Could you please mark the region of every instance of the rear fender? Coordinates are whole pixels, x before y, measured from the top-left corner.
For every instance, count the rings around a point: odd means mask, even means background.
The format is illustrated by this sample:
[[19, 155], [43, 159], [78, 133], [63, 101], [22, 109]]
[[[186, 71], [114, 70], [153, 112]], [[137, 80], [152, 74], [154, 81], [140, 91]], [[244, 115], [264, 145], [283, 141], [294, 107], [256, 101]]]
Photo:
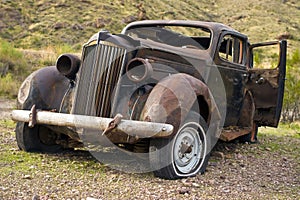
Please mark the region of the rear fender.
[[[141, 115], [140, 120], [144, 121], [157, 122], [171, 124], [175, 127], [174, 128], [173, 135], [177, 132], [181, 124], [185, 119], [188, 113], [191, 109], [205, 116], [202, 116], [207, 122], [209, 125], [211, 118], [211, 114], [216, 114], [220, 116], [214, 100], [206, 84], [190, 75], [182, 73], [178, 73], [170, 76], [166, 78], [161, 81], [154, 87], [149, 96], [142, 111]], [[198, 102], [199, 99], [203, 102]]]
[[18, 97], [18, 108], [27, 110], [31, 108], [35, 104], [37, 109], [50, 110], [54, 109], [59, 110], [62, 100], [65, 94], [68, 89], [70, 84], [69, 80], [58, 72], [55, 66], [49, 66], [51, 67], [46, 67], [38, 70], [29, 75], [22, 84], [19, 90]]

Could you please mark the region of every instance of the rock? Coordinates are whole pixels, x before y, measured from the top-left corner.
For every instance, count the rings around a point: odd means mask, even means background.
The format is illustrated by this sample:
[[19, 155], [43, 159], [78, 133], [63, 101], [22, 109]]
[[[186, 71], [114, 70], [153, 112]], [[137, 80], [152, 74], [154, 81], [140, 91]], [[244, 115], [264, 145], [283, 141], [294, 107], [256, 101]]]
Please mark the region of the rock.
[[57, 30], [67, 27], [67, 24], [64, 22], [58, 22], [54, 24], [53, 27], [56, 31]]
[[40, 200], [41, 199], [40, 196], [36, 195], [35, 194], [32, 198], [32, 200]]
[[196, 183], [192, 183], [192, 186], [195, 187], [199, 188], [200, 186], [200, 184]]
[[187, 188], [182, 188], [178, 190], [178, 193], [181, 194], [190, 194], [190, 190]]
[[287, 161], [289, 160], [285, 157], [283, 157], [282, 159], [283, 161]]
[[98, 18], [97, 18], [94, 24], [95, 27], [98, 28], [103, 28], [112, 21], [110, 20], [112, 19]]
[[83, 30], [83, 27], [79, 24], [73, 24], [72, 27], [73, 30]]
[[29, 180], [33, 178], [29, 175], [25, 175], [21, 178], [26, 179], [28, 179]]
[[128, 16], [122, 19], [122, 22], [126, 24], [139, 20], [138, 19], [136, 16], [129, 15], [131, 16]]
[[215, 151], [213, 155], [222, 159], [223, 161], [225, 158], [224, 153], [217, 151], [216, 152]]
[[271, 151], [271, 148], [267, 147], [264, 149], [267, 151]]

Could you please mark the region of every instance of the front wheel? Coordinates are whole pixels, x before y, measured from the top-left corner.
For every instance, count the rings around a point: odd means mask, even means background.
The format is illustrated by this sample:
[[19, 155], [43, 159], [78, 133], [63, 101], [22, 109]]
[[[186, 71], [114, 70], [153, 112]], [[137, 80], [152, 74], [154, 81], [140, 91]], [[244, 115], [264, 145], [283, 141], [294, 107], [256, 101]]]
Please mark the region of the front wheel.
[[29, 152], [39, 152], [56, 153], [61, 152], [64, 148], [60, 145], [55, 143], [58, 138], [58, 134], [54, 132], [48, 128], [44, 126], [37, 125], [32, 128], [28, 128], [28, 123], [21, 122], [17, 122], [16, 129], [16, 138], [18, 147], [22, 150]]
[[150, 163], [154, 171], [154, 175], [166, 179], [175, 179], [193, 176], [199, 173], [204, 173], [207, 166], [210, 153], [210, 136], [206, 134], [208, 128], [207, 124], [203, 118], [198, 114], [194, 112], [188, 114], [187, 118], [177, 133], [173, 138], [165, 139], [152, 139], [150, 142]]

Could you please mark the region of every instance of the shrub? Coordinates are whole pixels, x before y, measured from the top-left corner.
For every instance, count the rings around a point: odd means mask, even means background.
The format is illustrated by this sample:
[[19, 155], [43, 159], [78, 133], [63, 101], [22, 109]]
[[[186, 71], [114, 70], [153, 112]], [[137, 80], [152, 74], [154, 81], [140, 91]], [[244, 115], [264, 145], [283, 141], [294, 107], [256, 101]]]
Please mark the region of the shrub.
[[11, 98], [16, 97], [19, 85], [20, 85], [21, 81], [25, 79], [25, 77], [29, 74], [30, 70], [29, 64], [28, 63], [21, 52], [14, 48], [12, 44], [0, 39], [0, 96], [4, 96], [3, 95], [7, 96]]
[[2, 77], [0, 77], [0, 96], [4, 96], [10, 98], [16, 98], [17, 96], [18, 90], [20, 83], [20, 81], [16, 81], [11, 73], [9, 73]]
[[286, 78], [285, 89], [284, 104], [282, 112], [283, 121], [286, 121], [291, 122], [296, 120], [300, 120], [300, 89], [299, 91], [300, 85], [300, 51], [296, 50], [287, 60], [287, 73]]

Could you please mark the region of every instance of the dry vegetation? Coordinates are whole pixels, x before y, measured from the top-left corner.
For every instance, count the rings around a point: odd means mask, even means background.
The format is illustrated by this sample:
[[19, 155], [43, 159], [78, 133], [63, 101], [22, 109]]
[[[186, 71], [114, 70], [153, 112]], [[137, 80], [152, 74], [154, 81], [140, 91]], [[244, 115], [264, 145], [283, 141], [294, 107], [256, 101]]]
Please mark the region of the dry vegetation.
[[[253, 145], [232, 143], [219, 143], [215, 149], [205, 175], [181, 180], [171, 181], [164, 180], [153, 177], [152, 173], [140, 174], [129, 174], [114, 170], [98, 162], [85, 151], [74, 151], [51, 155], [26, 153], [18, 150], [15, 139], [14, 130], [14, 122], [3, 118], [15, 103], [6, 99], [15, 97], [20, 83], [28, 73], [40, 67], [53, 64], [60, 53], [69, 52], [79, 52], [82, 44], [93, 34], [103, 28], [117, 34], [129, 22], [142, 19], [190, 19], [223, 22], [248, 35], [251, 41], [255, 42], [285, 38], [289, 39], [289, 57], [291, 62], [298, 61], [288, 70], [296, 75], [289, 78], [292, 87], [299, 83], [299, 72], [295, 69], [299, 64], [296, 50], [300, 45], [300, 1], [294, 0], [259, 0], [239, 1], [222, 0], [212, 1], [200, 0], [196, 1], [188, 0], [181, 1], [167, 0], [148, 0], [143, 2], [131, 0], [106, 1], [82, 0], [76, 2], [69, 0], [48, 1], [44, 0], [30, 1], [20, 1], [3, 0], [0, 5], [0, 96], [5, 96], [5, 100], [0, 99], [0, 199], [84, 199], [91, 197], [102, 199], [297, 199], [300, 195], [300, 183], [299, 179], [300, 169], [299, 149], [300, 143], [300, 127], [297, 123], [286, 125], [281, 125], [279, 129], [269, 129], [261, 128], [259, 132], [260, 144]], [[293, 104], [299, 98], [297, 86], [295, 90], [288, 89], [287, 102]]]
[[69, 0], [47, 1], [43, 0], [31, 1], [19, 1], [3, 0], [0, 5], [0, 96], [6, 96], [10, 98], [15, 98], [19, 86], [26, 76], [35, 69], [54, 64], [57, 57], [60, 53], [80, 52], [82, 45], [95, 33], [102, 29], [106, 29], [114, 33], [119, 33], [126, 24], [135, 20], [154, 19], [185, 19], [211, 21], [221, 22], [231, 26], [239, 31], [248, 35], [252, 43], [283, 38], [288, 39], [290, 57], [300, 44], [300, 2], [296, 0], [265, 0], [261, 1], [255, 0], [243, 1], [221, 0], [215, 1], [199, 0], [195, 1], [189, 0], [180, 1], [168, 0], [149, 0], [145, 1], [127, 0], [109, 1], [81, 0], [76, 2]]
[[56, 45], [67, 44], [78, 50], [81, 46], [92, 34], [97, 32], [101, 29], [106, 29], [114, 33], [119, 33], [126, 24], [132, 21], [147, 19], [185, 19], [211, 21], [215, 21], [227, 24], [248, 35], [252, 42], [271, 40], [281, 37], [289, 38], [293, 44], [293, 48], [299, 47], [300, 33], [300, 2], [296, 0], [262, 0], [264, 1], [254, 0], [243, 1], [235, 0], [219, 0], [215, 1], [199, 0], [195, 1], [191, 0], [177, 1], [171, 0], [149, 0], [141, 2], [134, 0], [124, 0], [110, 1], [102, 0], [98, 1], [94, 0], [80, 0], [75, 3], [71, 0], [45, 1], [46, 0], [28, 1], [18, 1], [4, 0], [0, 6], [0, 37], [14, 43], [19, 48], [43, 48]]
[[[27, 153], [19, 150], [16, 144], [14, 132], [15, 123], [8, 119], [1, 117], [0, 124], [0, 199], [86, 199], [90, 197], [98, 199], [285, 199], [297, 199], [300, 194], [300, 182], [299, 178], [300, 168], [299, 148], [300, 144], [300, 125], [296, 123], [288, 125], [281, 125], [279, 129], [261, 128], [259, 134], [260, 144], [218, 143], [214, 150], [206, 173], [192, 178], [172, 181], [164, 180], [154, 177], [152, 173], [132, 174], [114, 170], [94, 159], [88, 152], [80, 150], [74, 151], [67, 151], [61, 154], [47, 154]], [[0, 116], [11, 109], [12, 101], [0, 101]]]
[[[15, 97], [21, 80], [29, 73], [38, 68], [55, 63], [56, 58], [60, 53], [73, 52], [79, 53], [83, 44], [95, 33], [102, 29], [106, 29], [114, 33], [119, 33], [126, 24], [135, 20], [152, 19], [185, 19], [211, 21], [221, 22], [231, 26], [239, 31], [248, 35], [252, 43], [255, 42], [284, 38], [289, 40], [289, 53], [292, 54], [300, 45], [300, 2], [296, 0], [266, 0], [262, 1], [254, 0], [245, 1], [231, 0], [222, 0], [214, 1], [200, 0], [196, 1], [188, 0], [181, 1], [149, 0], [142, 2], [134, 0], [126, 0], [110, 1], [80, 0], [75, 3], [70, 0], [47, 1], [43, 0], [33, 1], [20, 1], [3, 0], [0, 5], [0, 51], [6, 49], [8, 45], [10, 50], [14, 47], [21, 49], [25, 49], [25, 55], [17, 56], [15, 51], [9, 51], [11, 55], [0, 52], [0, 76], [5, 80], [0, 80], [0, 95], [3, 96]], [[16, 84], [4, 84], [12, 81], [17, 79]], [[3, 78], [7, 74], [2, 71], [11, 73], [11, 76]], [[35, 50], [42, 51], [40, 53]]]

